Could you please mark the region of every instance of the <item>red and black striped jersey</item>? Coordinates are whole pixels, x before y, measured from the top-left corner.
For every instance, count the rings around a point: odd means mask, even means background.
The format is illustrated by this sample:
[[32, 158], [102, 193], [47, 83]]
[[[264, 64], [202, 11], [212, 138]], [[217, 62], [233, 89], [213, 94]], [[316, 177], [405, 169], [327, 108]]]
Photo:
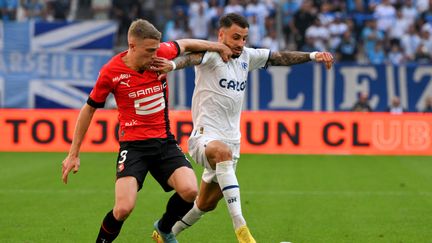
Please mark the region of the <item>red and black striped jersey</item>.
[[[113, 93], [118, 107], [118, 117], [120, 125], [119, 136], [119, 141], [129, 141], [146, 140], [152, 138], [165, 138], [171, 134], [168, 115], [168, 84], [166, 79], [158, 80], [158, 73], [151, 71], [145, 71], [141, 73], [131, 69], [124, 64], [122, 57], [128, 52], [126, 51], [115, 56], [106, 64], [101, 69], [95, 85], [89, 96], [88, 105], [98, 108], [103, 107], [109, 93]], [[157, 56], [166, 58], [171, 60], [179, 55], [180, 51], [178, 44], [175, 42], [163, 42], [157, 52]]]

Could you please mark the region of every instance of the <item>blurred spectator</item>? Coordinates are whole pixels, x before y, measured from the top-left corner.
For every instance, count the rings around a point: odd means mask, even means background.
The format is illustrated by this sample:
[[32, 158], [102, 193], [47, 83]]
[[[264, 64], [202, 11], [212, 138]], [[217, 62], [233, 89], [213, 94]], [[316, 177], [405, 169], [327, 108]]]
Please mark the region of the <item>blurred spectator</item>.
[[314, 44], [314, 48], [319, 51], [326, 51], [328, 48], [328, 44], [330, 37], [330, 35], [328, 29], [322, 25], [320, 19], [316, 17], [312, 25], [306, 29], [306, 33], [305, 34], [306, 38], [310, 38], [313, 40]]
[[339, 61], [347, 61], [352, 62], [356, 60], [357, 48], [357, 42], [349, 30], [345, 32], [344, 31], [342, 39], [339, 45], [336, 49], [336, 55]]
[[91, 3], [91, 8], [94, 20], [95, 19], [108, 19], [109, 17], [109, 12], [112, 6], [111, 4], [111, 0], [92, 0]]
[[4, 21], [11, 21], [16, 20], [16, 17], [19, 4], [19, 0], [0, 0], [1, 15], [1, 19]]
[[21, 3], [21, 7], [23, 11], [23, 15], [19, 17], [20, 22], [21, 21], [30, 20], [41, 20], [45, 18], [45, 5], [43, 1], [41, 0], [23, 0]]
[[362, 34], [362, 39], [365, 51], [366, 51], [366, 56], [372, 56], [375, 49], [376, 43], [379, 42], [383, 41], [385, 36], [383, 32], [377, 29], [376, 24], [376, 20], [373, 19], [366, 22], [366, 27], [363, 29]]
[[354, 105], [351, 110], [351, 111], [360, 112], [371, 112], [372, 110], [372, 109], [369, 104], [368, 95], [368, 93], [363, 92], [359, 94], [359, 99]]
[[390, 0], [382, 0], [376, 7], [374, 12], [374, 16], [377, 20], [377, 26], [378, 30], [385, 32], [387, 32], [394, 24], [396, 17], [396, 10], [392, 4], [391, 6]]
[[315, 13], [315, 9], [314, 9], [311, 1], [309, 0], [304, 0], [300, 8], [294, 15], [293, 19], [290, 23], [291, 32], [293, 33], [297, 48], [297, 49], [301, 49], [305, 42], [305, 37], [306, 29], [310, 27], [313, 23], [314, 19], [316, 18]]
[[423, 112], [432, 113], [432, 96], [430, 96], [426, 98], [425, 102], [425, 106]]
[[298, 11], [299, 8], [302, 1], [303, 0], [287, 0], [283, 2], [282, 9], [282, 19], [283, 31], [285, 36], [284, 37], [287, 45], [293, 41], [292, 39], [291, 30], [290, 26], [293, 19], [293, 17], [294, 13]]
[[243, 15], [244, 9], [242, 5], [240, 5], [238, 0], [228, 0], [228, 4], [226, 7], [225, 5], [224, 14], [232, 13], [236, 13], [242, 15]]
[[208, 6], [206, 2], [202, 0], [199, 0], [194, 2], [190, 5], [189, 12], [189, 21], [188, 25], [189, 29], [191, 32], [192, 38], [203, 39], [208, 39], [209, 35], [209, 30], [211, 18], [210, 16], [206, 14], [207, 12]]
[[425, 31], [421, 31], [420, 43], [418, 46], [416, 53], [416, 61], [420, 63], [430, 63], [432, 59], [432, 40], [431, 35], [428, 31], [424, 30]]
[[430, 0], [416, 0], [416, 7], [419, 12], [423, 12], [427, 10], [431, 7], [432, 3], [430, 3]]
[[262, 41], [262, 43], [261, 47], [270, 49], [272, 52], [279, 51], [279, 43], [278, 43], [276, 31], [273, 29], [272, 28], [264, 38]]
[[417, 48], [419, 47], [421, 40], [417, 33], [417, 32], [414, 25], [410, 25], [407, 32], [402, 36], [401, 42], [401, 46], [404, 53], [405, 58], [409, 61], [414, 61], [416, 56]]
[[169, 41], [181, 39], [189, 37], [187, 33], [181, 25], [181, 24], [179, 19], [174, 19], [174, 21], [170, 21], [167, 25], [165, 30], [164, 41]]
[[398, 27], [391, 28], [389, 32], [389, 37], [392, 43], [395, 43], [400, 44], [400, 41], [403, 35], [405, 34], [409, 27], [413, 23], [410, 23], [410, 20], [403, 17], [402, 12], [401, 10], [397, 10], [396, 15], [395, 26], [397, 26]]
[[311, 38], [306, 37], [305, 42], [305, 44], [298, 50], [305, 52], [311, 52], [316, 51], [315, 47], [314, 46], [314, 40]]
[[157, 13], [155, 10], [157, 7], [157, 3], [155, 3], [159, 0], [139, 0], [140, 2], [141, 8], [141, 12], [140, 16], [144, 18], [148, 21], [152, 23], [156, 23], [160, 24], [155, 15]]
[[338, 12], [335, 15], [334, 21], [329, 24], [328, 29], [330, 33], [330, 37], [329, 46], [331, 51], [334, 51], [339, 45], [341, 41], [343, 34], [348, 31], [348, 25], [344, 22], [342, 18], [342, 14]]
[[396, 96], [394, 97], [393, 97], [391, 101], [391, 105], [389, 106], [387, 111], [391, 113], [392, 114], [401, 114], [406, 111], [405, 110], [401, 104], [400, 99], [400, 98]]
[[252, 16], [252, 15], [256, 16], [258, 25], [263, 28], [265, 23], [265, 19], [269, 16], [270, 12], [266, 5], [262, 2], [257, 0], [250, 0], [246, 7], [245, 11], [245, 15], [248, 16]]
[[416, 7], [414, 6], [413, 1], [414, 0], [405, 0], [404, 2], [403, 0], [403, 5], [400, 11], [401, 11], [403, 18], [407, 20], [409, 23], [410, 24], [414, 24], [415, 21], [418, 15], [418, 12]]
[[375, 46], [373, 51], [368, 52], [367, 55], [368, 58], [370, 63], [378, 65], [379, 64], [384, 64], [386, 61], [386, 57], [383, 45], [383, 42], [379, 41], [380, 42], [376, 42]]
[[329, 24], [333, 22], [336, 16], [335, 15], [332, 10], [332, 4], [329, 2], [324, 2], [321, 6], [320, 11], [317, 16], [320, 20], [322, 25], [325, 26], [329, 26]]
[[249, 17], [249, 32], [248, 43], [250, 47], [256, 48], [261, 47], [261, 42], [263, 39], [262, 31], [260, 26], [257, 21], [257, 16], [255, 15], [253, 15]]
[[139, 15], [141, 7], [137, 1], [133, 0], [112, 0], [112, 8], [111, 10], [112, 18], [118, 22], [119, 28], [117, 42], [122, 45], [126, 45], [126, 35], [129, 27], [133, 20], [135, 20]]
[[403, 63], [405, 59], [403, 54], [398, 43], [393, 43], [388, 54], [388, 59], [389, 63], [395, 65], [399, 65]]

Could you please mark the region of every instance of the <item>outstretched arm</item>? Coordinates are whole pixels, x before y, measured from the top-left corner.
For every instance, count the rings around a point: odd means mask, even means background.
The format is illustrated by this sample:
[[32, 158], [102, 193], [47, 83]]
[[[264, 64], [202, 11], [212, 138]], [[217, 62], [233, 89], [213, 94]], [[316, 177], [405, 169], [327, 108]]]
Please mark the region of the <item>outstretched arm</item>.
[[96, 108], [92, 107], [87, 104], [85, 104], [81, 110], [79, 114], [78, 119], [76, 124], [71, 147], [68, 155], [62, 163], [62, 179], [65, 184], [67, 184], [68, 175], [72, 168], [74, 173], [78, 172], [80, 164], [79, 153], [81, 145], [89, 126], [95, 111], [96, 111]]
[[230, 48], [224, 44], [222, 43], [209, 41], [205, 40], [195, 39], [183, 39], [175, 41], [179, 44], [180, 49], [181, 54], [185, 52], [192, 52], [211, 51], [218, 52], [222, 58], [225, 62], [229, 60], [231, 58], [232, 52]]
[[[204, 55], [204, 52], [197, 52], [179, 56], [172, 61], [170, 60], [166, 60], [168, 59], [158, 57], [154, 59], [152, 66], [152, 70], [158, 72], [163, 75], [163, 74], [167, 73], [176, 69], [182, 69], [189, 66], [199, 65], [201, 62]], [[158, 77], [161, 78], [163, 77]]]
[[269, 64], [276, 66], [287, 66], [304, 63], [313, 60], [317, 62], [324, 62], [328, 70], [333, 66], [333, 57], [331, 53], [327, 52], [315, 52], [311, 53], [307, 52], [289, 51], [279, 51], [277, 52], [272, 52], [269, 59]]

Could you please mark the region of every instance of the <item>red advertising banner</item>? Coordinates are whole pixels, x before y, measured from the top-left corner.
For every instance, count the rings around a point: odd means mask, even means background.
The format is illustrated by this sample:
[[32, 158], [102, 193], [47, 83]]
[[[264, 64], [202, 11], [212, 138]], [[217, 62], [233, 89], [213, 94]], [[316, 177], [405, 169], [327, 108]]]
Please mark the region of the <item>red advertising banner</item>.
[[[241, 126], [242, 130], [242, 153], [313, 154], [371, 154], [404, 155], [432, 155], [432, 114], [408, 113], [400, 115], [394, 115], [387, 113], [360, 113], [344, 112], [326, 113], [322, 112], [246, 111], [242, 114]], [[30, 110], [2, 109], [0, 113], [0, 151], [68, 151], [73, 135], [74, 128], [79, 110]], [[83, 143], [81, 151], [109, 151], [116, 152], [118, 148], [117, 135], [118, 126], [116, 110], [100, 110], [96, 112], [86, 138]], [[187, 152], [187, 140], [192, 128], [192, 124], [190, 111], [170, 111], [171, 128], [182, 148]]]

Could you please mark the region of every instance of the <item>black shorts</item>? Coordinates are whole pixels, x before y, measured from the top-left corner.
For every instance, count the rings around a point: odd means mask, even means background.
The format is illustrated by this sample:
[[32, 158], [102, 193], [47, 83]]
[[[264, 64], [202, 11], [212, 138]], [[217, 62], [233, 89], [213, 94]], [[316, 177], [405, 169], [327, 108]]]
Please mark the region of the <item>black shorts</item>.
[[167, 182], [172, 173], [178, 168], [185, 166], [192, 169], [191, 164], [182, 151], [177, 142], [172, 136], [166, 139], [152, 139], [141, 141], [134, 141], [120, 142], [120, 148], [117, 163], [117, 178], [132, 176], [136, 178], [138, 182], [139, 190], [142, 188], [147, 173], [150, 172], [166, 192], [173, 190], [173, 189]]

